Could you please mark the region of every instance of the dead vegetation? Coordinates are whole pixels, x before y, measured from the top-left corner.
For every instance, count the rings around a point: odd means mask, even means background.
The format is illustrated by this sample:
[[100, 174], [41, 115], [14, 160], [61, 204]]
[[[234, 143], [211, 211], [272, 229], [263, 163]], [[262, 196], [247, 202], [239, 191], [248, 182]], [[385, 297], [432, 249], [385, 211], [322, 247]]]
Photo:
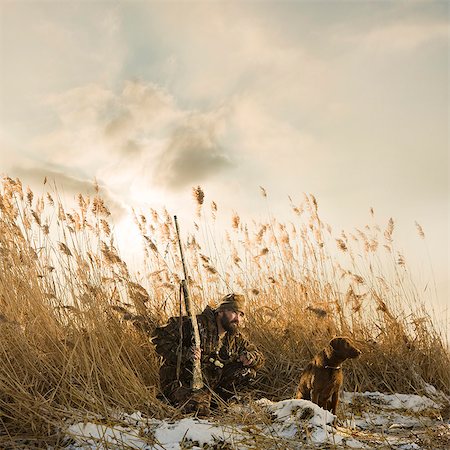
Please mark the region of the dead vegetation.
[[[135, 222], [142, 236], [144, 258], [140, 273], [131, 273], [115, 243], [108, 209], [98, 193], [92, 198], [78, 195], [78, 208], [67, 212], [55, 191], [36, 196], [30, 189], [24, 191], [20, 180], [5, 178], [0, 189], [0, 434], [2, 440], [24, 435], [56, 443], [59, 424], [73, 411], [107, 417], [114, 411], [139, 411], [152, 416], [176, 416], [178, 412], [157, 401], [158, 361], [148, 337], [154, 327], [178, 312], [180, 263], [172, 217], [167, 211], [135, 215]], [[204, 192], [198, 187], [194, 190], [199, 221], [195, 234], [188, 235], [185, 244], [190, 276], [191, 293], [199, 309], [217, 300], [221, 294], [234, 290], [245, 293], [250, 301], [246, 332], [264, 353], [267, 361], [258, 384], [261, 394], [273, 401], [293, 397], [301, 370], [309, 359], [335, 335], [349, 335], [363, 352], [360, 359], [349, 362], [346, 368], [345, 390], [424, 393], [429, 384], [450, 395], [449, 352], [446, 339], [436, 327], [411, 277], [404, 257], [396, 250], [393, 237], [395, 226], [392, 218], [383, 229], [374, 224], [350, 233], [335, 233], [319, 218], [317, 200], [307, 195], [300, 206], [291, 205], [295, 216], [291, 223], [281, 223], [271, 218], [265, 223], [247, 224], [234, 212], [224, 238], [216, 238], [211, 230], [218, 211], [216, 202], [211, 204], [211, 220], [203, 216]], [[425, 238], [422, 228], [418, 225], [419, 238]]]

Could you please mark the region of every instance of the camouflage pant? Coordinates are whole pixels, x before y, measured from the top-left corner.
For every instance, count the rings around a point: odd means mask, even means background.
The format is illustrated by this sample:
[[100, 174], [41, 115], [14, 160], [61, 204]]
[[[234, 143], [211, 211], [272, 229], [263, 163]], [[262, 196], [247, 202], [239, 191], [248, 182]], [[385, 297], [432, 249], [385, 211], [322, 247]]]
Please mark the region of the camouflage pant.
[[216, 405], [222, 401], [226, 402], [234, 395], [239, 393], [249, 388], [255, 379], [256, 373], [254, 369], [245, 367], [239, 362], [234, 362], [226, 365], [223, 369], [214, 371], [209, 374], [205, 373], [205, 388], [198, 391], [193, 391], [190, 387], [191, 376], [177, 381], [172, 367], [161, 367], [160, 373], [161, 389], [164, 396], [175, 406], [180, 407], [187, 413], [196, 412], [200, 415], [208, 415], [211, 404]]

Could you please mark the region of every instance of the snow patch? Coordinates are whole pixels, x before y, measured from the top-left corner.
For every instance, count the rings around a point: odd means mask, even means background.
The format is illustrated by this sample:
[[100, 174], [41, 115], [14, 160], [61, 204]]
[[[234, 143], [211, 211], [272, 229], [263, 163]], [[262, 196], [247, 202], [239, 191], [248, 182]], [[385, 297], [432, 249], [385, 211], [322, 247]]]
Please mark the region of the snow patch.
[[70, 426], [67, 433], [73, 437], [77, 443], [70, 448], [75, 449], [80, 448], [87, 449], [85, 448], [99, 449], [108, 448], [107, 445], [120, 448], [120, 446], [138, 449], [146, 448], [146, 443], [140, 435], [139, 431], [128, 427], [127, 428], [118, 425], [114, 426], [108, 426], [100, 424], [88, 423], [84, 424], [81, 423]]
[[355, 393], [343, 392], [342, 401], [346, 403], [353, 403], [355, 399], [365, 398], [380, 406], [389, 409], [406, 409], [415, 412], [419, 412], [428, 409], [439, 409], [440, 407], [436, 402], [426, 397], [413, 394], [385, 394], [378, 392], [373, 392]]

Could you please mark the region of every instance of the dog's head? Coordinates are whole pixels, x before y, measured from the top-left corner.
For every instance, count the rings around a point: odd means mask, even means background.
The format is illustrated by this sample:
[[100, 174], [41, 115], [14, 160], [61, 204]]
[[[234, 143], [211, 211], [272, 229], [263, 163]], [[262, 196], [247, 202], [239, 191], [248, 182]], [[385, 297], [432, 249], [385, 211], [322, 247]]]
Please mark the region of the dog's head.
[[350, 339], [345, 337], [336, 337], [330, 341], [330, 346], [333, 350], [336, 355], [341, 359], [342, 358], [343, 360], [357, 358], [362, 352], [357, 348], [356, 348]]

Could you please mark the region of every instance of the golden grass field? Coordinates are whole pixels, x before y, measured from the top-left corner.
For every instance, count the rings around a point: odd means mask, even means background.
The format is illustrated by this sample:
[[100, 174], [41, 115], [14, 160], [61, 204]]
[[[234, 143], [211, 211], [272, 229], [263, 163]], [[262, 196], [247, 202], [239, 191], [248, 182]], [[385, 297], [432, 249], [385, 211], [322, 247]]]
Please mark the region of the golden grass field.
[[[55, 191], [45, 184], [43, 194], [36, 195], [16, 180], [4, 178], [0, 191], [0, 443], [21, 435], [49, 445], [58, 441], [58, 425], [69, 413], [82, 420], [85, 413], [97, 413], [107, 417], [111, 410], [138, 411], [157, 417], [178, 412], [158, 401], [158, 361], [148, 337], [154, 327], [179, 311], [179, 283], [182, 272], [172, 216], [166, 211], [135, 214], [135, 222], [141, 234], [144, 254], [142, 267], [133, 274], [115, 246], [109, 212], [99, 194], [90, 198], [79, 194], [77, 208], [66, 210]], [[361, 230], [335, 235], [329, 226], [320, 220], [316, 199], [309, 194], [301, 206], [292, 205], [293, 221], [283, 224], [272, 218], [265, 223], [243, 223], [236, 213], [230, 220], [230, 228], [219, 238], [214, 236], [216, 204], [206, 205], [201, 188], [195, 188], [198, 219], [194, 234], [186, 233], [183, 240], [190, 278], [190, 292], [199, 310], [230, 290], [246, 293], [249, 302], [246, 331], [267, 358], [258, 386], [261, 394], [273, 401], [293, 396], [301, 368], [334, 335], [347, 335], [354, 339], [363, 352], [360, 359], [346, 362], [344, 390], [423, 393], [428, 383], [450, 395], [450, 357], [447, 337], [436, 325], [421, 293], [412, 279], [405, 259], [395, 248], [393, 219], [380, 228], [372, 215], [370, 224]], [[418, 224], [418, 240], [426, 237]]]

